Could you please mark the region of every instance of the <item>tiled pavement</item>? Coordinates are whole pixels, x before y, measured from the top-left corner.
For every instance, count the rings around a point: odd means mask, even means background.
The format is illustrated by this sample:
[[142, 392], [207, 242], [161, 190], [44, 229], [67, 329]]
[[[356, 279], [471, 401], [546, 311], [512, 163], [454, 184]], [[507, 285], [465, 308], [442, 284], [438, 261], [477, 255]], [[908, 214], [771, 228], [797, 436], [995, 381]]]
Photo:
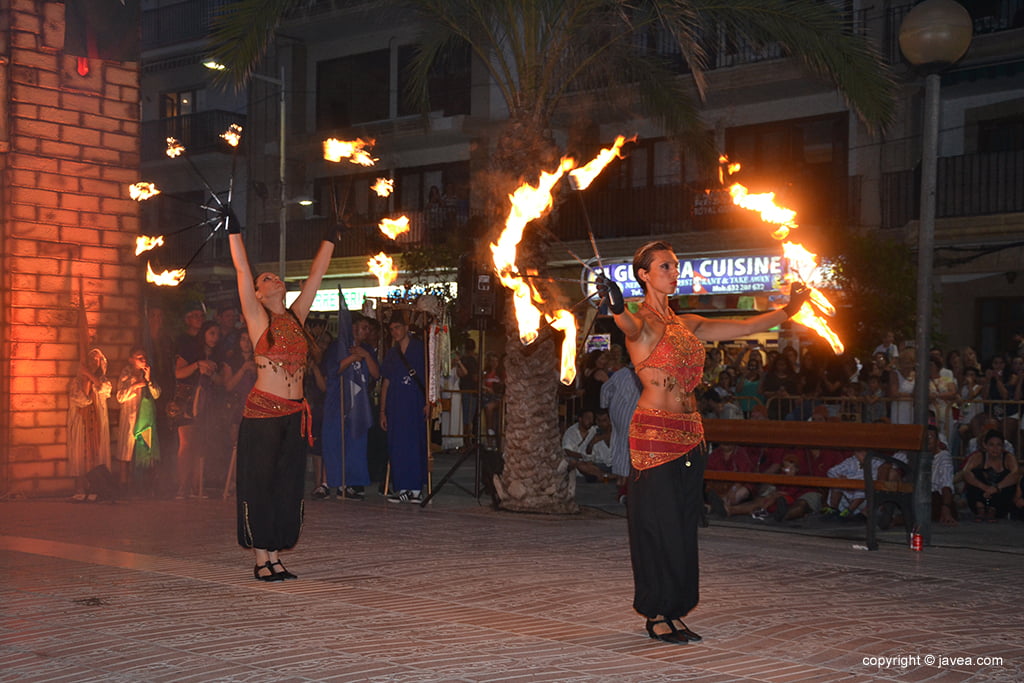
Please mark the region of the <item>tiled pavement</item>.
[[[129, 501], [109, 505], [27, 500], [0, 505], [0, 681], [877, 681], [1024, 681], [1024, 639], [1020, 595], [1024, 554], [1024, 524], [966, 525], [936, 532], [936, 545], [917, 554], [902, 546], [899, 532], [888, 532], [878, 553], [854, 549], [857, 535], [811, 528], [786, 531], [718, 522], [701, 532], [702, 602], [686, 622], [706, 638], [703, 643], [680, 646], [650, 641], [642, 632], [642, 620], [633, 613], [625, 521], [612, 504], [587, 507], [576, 517], [549, 517], [495, 512], [454, 487], [446, 487], [430, 506], [390, 505], [374, 494], [366, 501], [309, 501], [301, 544], [284, 559], [300, 580], [263, 585], [251, 577], [251, 557], [234, 544], [233, 503], [221, 501]], [[579, 490], [584, 502], [611, 498], [609, 489], [596, 485]], [[927, 663], [927, 656], [972, 658], [971, 663]]]

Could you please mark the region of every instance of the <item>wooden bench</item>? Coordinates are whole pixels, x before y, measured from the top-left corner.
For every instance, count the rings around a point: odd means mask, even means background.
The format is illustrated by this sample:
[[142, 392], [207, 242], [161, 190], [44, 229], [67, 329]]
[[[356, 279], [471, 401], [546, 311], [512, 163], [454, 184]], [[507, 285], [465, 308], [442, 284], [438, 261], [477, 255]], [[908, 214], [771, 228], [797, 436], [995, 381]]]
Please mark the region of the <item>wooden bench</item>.
[[[920, 425], [872, 424], [845, 422], [816, 422], [708, 419], [704, 421], [705, 438], [710, 443], [729, 443], [754, 446], [820, 448], [841, 450], [864, 449], [868, 451], [864, 466], [864, 479], [837, 479], [825, 477], [705, 470], [705, 480], [799, 486], [813, 488], [831, 488], [865, 490], [867, 518], [866, 545], [871, 550], [877, 550], [877, 508], [884, 503], [892, 503], [901, 508], [908, 539], [914, 524], [913, 493], [917, 467], [917, 454], [925, 445], [925, 429]], [[899, 467], [905, 474], [899, 482], [875, 482], [872, 473], [871, 459], [878, 459]], [[908, 451], [909, 463], [904, 463], [892, 457], [892, 452]]]

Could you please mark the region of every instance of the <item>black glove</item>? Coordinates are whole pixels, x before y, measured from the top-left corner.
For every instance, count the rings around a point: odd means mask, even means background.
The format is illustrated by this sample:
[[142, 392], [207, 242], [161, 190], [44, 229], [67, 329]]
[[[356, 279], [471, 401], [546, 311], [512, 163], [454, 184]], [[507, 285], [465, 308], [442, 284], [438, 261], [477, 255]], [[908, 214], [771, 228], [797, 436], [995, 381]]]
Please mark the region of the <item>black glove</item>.
[[227, 207], [224, 217], [228, 234], [241, 234], [241, 224], [231, 208]]
[[811, 293], [810, 289], [800, 282], [793, 282], [791, 286], [790, 299], [788, 304], [784, 308], [788, 318], [792, 318], [800, 310], [804, 303], [808, 301]]
[[347, 227], [344, 220], [338, 220], [332, 225], [328, 224], [323, 235], [322, 240], [326, 242], [330, 242], [336, 245], [341, 241], [343, 230]]
[[596, 278], [595, 282], [600, 298], [605, 299], [612, 314], [618, 315], [624, 312], [625, 308], [624, 298], [621, 289], [617, 283], [607, 278], [604, 274], [600, 274]]

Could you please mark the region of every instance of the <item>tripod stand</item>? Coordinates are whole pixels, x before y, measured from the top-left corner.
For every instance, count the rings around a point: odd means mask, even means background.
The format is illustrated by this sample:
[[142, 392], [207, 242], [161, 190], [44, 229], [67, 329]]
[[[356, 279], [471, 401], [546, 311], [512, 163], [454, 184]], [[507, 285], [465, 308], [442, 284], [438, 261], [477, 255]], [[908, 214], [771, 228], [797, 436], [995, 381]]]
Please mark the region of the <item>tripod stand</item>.
[[433, 488], [427, 497], [420, 502], [421, 507], [426, 506], [470, 457], [474, 458], [474, 488], [472, 492], [457, 482], [452, 482], [455, 486], [472, 495], [479, 501], [481, 494], [481, 430], [483, 409], [484, 351], [488, 318], [480, 316], [475, 319], [480, 340], [479, 344], [477, 370], [476, 403], [476, 409], [473, 421], [473, 433], [469, 436], [473, 439], [473, 443], [465, 445], [457, 460]]

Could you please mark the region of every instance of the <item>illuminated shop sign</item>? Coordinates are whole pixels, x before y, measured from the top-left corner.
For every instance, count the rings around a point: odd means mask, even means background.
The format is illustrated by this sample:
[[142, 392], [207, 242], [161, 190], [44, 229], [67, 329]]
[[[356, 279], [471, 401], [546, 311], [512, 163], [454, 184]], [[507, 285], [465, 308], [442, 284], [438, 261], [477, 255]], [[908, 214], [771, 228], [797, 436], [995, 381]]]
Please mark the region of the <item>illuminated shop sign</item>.
[[[684, 258], [679, 261], [679, 276], [675, 295], [734, 294], [777, 291], [776, 284], [782, 273], [782, 255], [740, 255], [736, 256], [705, 258]], [[633, 276], [631, 262], [604, 264], [609, 276], [618, 283], [626, 298], [638, 298], [643, 296], [643, 290]], [[591, 281], [594, 277], [586, 272], [587, 281]]]

